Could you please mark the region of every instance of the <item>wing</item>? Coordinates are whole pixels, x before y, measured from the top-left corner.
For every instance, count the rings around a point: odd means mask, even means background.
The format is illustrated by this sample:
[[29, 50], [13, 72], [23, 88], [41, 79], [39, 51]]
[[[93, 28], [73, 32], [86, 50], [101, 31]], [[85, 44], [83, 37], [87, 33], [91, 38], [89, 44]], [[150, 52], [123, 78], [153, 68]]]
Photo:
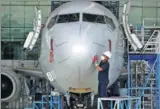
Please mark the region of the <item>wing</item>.
[[16, 67], [14, 70], [19, 73], [30, 76], [32, 76], [45, 79], [45, 77], [41, 69], [27, 68], [21, 67], [23, 68], [19, 67]]

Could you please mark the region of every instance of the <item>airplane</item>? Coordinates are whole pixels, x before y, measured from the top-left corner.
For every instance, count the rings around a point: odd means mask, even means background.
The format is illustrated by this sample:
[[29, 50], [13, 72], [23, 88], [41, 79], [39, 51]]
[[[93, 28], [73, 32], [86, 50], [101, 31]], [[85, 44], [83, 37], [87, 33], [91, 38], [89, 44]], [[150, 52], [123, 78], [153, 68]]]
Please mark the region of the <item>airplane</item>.
[[[123, 58], [125, 50], [124, 37], [123, 30], [119, 22], [115, 16], [106, 8], [100, 4], [95, 2], [87, 1], [73, 1], [64, 4], [55, 9], [50, 15], [47, 20], [42, 32], [41, 41], [41, 51], [40, 55], [39, 60], [41, 71], [37, 71], [20, 68], [15, 68], [16, 71], [30, 75], [39, 77], [44, 78], [50, 82], [56, 89], [66, 97], [68, 106], [79, 107], [86, 107], [86, 99], [90, 98], [92, 107], [94, 103], [94, 96], [97, 94], [98, 78], [97, 79], [98, 72], [92, 62], [95, 56], [101, 57], [102, 53], [108, 50], [112, 52], [112, 57], [109, 61], [110, 65], [109, 72], [109, 83], [107, 87], [109, 87], [117, 80], [121, 73], [124, 63], [124, 58]], [[7, 83], [12, 83], [11, 88], [9, 95], [3, 96], [2, 101], [10, 101], [18, 97], [19, 89], [20, 82], [16, 79], [17, 75], [12, 69], [2, 69], [3, 83], [2, 82], [4, 89]], [[25, 42], [24, 47], [25, 50], [32, 50], [40, 32], [41, 18], [40, 11], [37, 7], [38, 18], [37, 22], [38, 26], [34, 28], [35, 32], [30, 32]], [[70, 98], [74, 99], [72, 104]]]

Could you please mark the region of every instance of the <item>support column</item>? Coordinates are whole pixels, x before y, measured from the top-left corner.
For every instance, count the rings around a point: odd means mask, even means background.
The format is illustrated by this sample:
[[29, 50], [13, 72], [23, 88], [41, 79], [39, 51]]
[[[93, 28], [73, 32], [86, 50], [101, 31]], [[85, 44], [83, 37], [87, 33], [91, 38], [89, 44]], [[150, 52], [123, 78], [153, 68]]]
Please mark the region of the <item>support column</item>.
[[131, 96], [131, 89], [130, 91], [131, 85], [131, 81], [132, 83], [131, 76], [131, 72], [130, 65], [131, 67], [130, 62], [131, 64], [130, 59], [130, 55], [128, 55], [128, 63], [127, 68], [128, 76], [128, 80], [127, 85], [128, 83], [127, 87], [128, 85], [128, 96]]
[[157, 87], [156, 94], [156, 99], [155, 97], [156, 101], [156, 108], [154, 109], [160, 109], [160, 54], [157, 54], [157, 62], [155, 67], [156, 71], [156, 78], [155, 76], [156, 80], [156, 89]]
[[53, 11], [55, 7], [54, 6], [54, 0], [51, 0], [51, 13]]

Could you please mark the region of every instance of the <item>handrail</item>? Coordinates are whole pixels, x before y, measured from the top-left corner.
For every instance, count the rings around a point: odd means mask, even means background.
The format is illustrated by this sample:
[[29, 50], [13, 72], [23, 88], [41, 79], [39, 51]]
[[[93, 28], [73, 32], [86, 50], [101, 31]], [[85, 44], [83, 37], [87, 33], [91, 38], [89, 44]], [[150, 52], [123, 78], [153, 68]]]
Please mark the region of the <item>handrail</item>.
[[152, 39], [155, 33], [160, 31], [158, 30], [154, 30], [154, 31], [146, 43], [143, 49], [144, 52], [145, 50], [148, 46], [148, 44]]
[[[127, 109], [132, 109], [131, 106], [132, 103], [133, 105], [133, 102], [138, 101], [139, 102], [139, 106], [138, 104], [136, 109], [141, 109], [141, 98], [140, 97], [130, 96], [125, 96], [123, 97], [110, 97], [102, 98], [98, 98], [98, 104], [97, 109], [103, 109], [102, 101], [110, 101], [111, 102], [110, 105], [111, 105], [110, 109], [124, 109], [124, 107]], [[113, 106], [113, 101], [115, 101], [114, 105]]]

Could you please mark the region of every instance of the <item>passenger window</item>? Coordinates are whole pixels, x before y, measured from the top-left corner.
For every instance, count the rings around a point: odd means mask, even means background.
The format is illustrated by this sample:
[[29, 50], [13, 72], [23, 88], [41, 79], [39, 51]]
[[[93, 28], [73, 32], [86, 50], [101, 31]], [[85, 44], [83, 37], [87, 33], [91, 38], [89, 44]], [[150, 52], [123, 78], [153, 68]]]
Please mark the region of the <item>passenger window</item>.
[[62, 23], [75, 22], [79, 21], [79, 13], [71, 13], [73, 14], [69, 14], [59, 15], [57, 22], [58, 23]]
[[88, 14], [84, 13], [83, 16], [83, 21], [86, 22], [100, 23], [105, 24], [104, 16], [102, 15]]
[[106, 24], [108, 24], [114, 31], [115, 29], [116, 28], [114, 23], [112, 19], [108, 17], [105, 16]]
[[47, 26], [48, 29], [52, 28], [56, 21], [57, 16], [53, 17], [50, 21]]

